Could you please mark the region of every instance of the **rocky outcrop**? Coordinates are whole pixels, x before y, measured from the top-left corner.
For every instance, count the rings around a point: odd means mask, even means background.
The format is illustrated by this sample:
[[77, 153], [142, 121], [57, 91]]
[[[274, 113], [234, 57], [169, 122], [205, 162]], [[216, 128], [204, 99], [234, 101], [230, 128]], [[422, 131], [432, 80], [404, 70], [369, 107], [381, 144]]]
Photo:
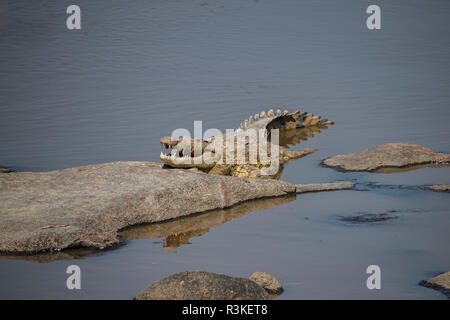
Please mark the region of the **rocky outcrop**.
[[389, 143], [370, 148], [356, 153], [344, 155], [338, 155], [325, 159], [322, 163], [323, 165], [345, 171], [374, 171], [381, 168], [401, 168], [415, 165], [432, 164], [450, 164], [450, 154], [436, 153], [429, 149], [416, 144], [402, 143]]
[[259, 285], [263, 288], [270, 294], [274, 295], [278, 295], [282, 293], [283, 292], [283, 288], [279, 281], [274, 277], [264, 272], [256, 272], [251, 275], [249, 279], [253, 281]]
[[420, 285], [438, 290], [445, 294], [450, 300], [450, 271], [445, 272], [434, 277], [427, 280], [423, 280], [419, 283]]
[[229, 207], [241, 202], [253, 199], [282, 196], [295, 193], [296, 187], [290, 183], [274, 180], [248, 179], [211, 175], [188, 170], [170, 169], [163, 169], [161, 164], [146, 162], [116, 162], [45, 172], [17, 172], [0, 175], [0, 252], [28, 253], [46, 250], [57, 250], [70, 247], [109, 247], [119, 244], [118, 230], [136, 224], [158, 222], [215, 209]]
[[[227, 176], [209, 175], [196, 170], [166, 169], [160, 164], [149, 162], [116, 162], [45, 172], [14, 172], [0, 175], [0, 252], [15, 253], [33, 253], [45, 251], [58, 251], [62, 249], [76, 247], [101, 248], [111, 247], [120, 244], [118, 230], [138, 224], [160, 222], [211, 210], [227, 208], [249, 200], [291, 195], [295, 197], [295, 192], [313, 192], [353, 187], [353, 182], [345, 182], [311, 185], [297, 185], [277, 180], [240, 178]], [[250, 213], [251, 208], [245, 210]]]
[[328, 191], [334, 191], [338, 190], [353, 189], [355, 185], [355, 182], [349, 181], [339, 181], [337, 182], [330, 183], [308, 184], [297, 184], [296, 187], [296, 192], [299, 193], [317, 192]]
[[270, 299], [270, 295], [263, 288], [253, 281], [243, 278], [231, 277], [226, 275], [218, 274], [202, 271], [195, 271], [193, 272], [183, 272], [172, 275], [156, 282], [139, 293], [135, 298], [137, 300], [265, 300]]

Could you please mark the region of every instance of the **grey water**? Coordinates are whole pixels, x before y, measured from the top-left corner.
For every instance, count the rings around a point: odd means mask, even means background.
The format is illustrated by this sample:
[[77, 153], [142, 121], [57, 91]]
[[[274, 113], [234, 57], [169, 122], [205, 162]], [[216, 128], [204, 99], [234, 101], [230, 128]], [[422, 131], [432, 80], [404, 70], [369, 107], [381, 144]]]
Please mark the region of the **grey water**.
[[[331, 155], [354, 152], [386, 142], [416, 143], [440, 152], [450, 153], [450, 2], [441, 0], [376, 1], [382, 11], [382, 29], [368, 31], [366, 24], [368, 1], [231, 0], [157, 1], [75, 1], [81, 8], [82, 30], [67, 30], [65, 22], [68, 1], [2, 1], [0, 5], [0, 165], [20, 171], [45, 171], [97, 163], [126, 160], [159, 161], [159, 139], [178, 127], [193, 130], [193, 121], [202, 120], [203, 128], [234, 129], [251, 114], [278, 107], [308, 111], [333, 120], [336, 124], [295, 148], [319, 148], [319, 152], [287, 165], [281, 179], [296, 183], [310, 183], [353, 179], [359, 184], [357, 190], [298, 195], [295, 199], [269, 206], [255, 205], [232, 218], [233, 212], [218, 212], [226, 222], [216, 222], [213, 215], [194, 217], [206, 226], [172, 247], [167, 233], [145, 230], [119, 248], [79, 259], [51, 260], [41, 264], [32, 259], [0, 258], [0, 298], [101, 298], [130, 299], [149, 284], [175, 272], [198, 269], [245, 277], [256, 271], [264, 271], [276, 276], [286, 289], [279, 299], [341, 298], [387, 299], [445, 299], [443, 294], [418, 285], [419, 281], [450, 269], [450, 208], [450, 194], [398, 187], [450, 182], [450, 167], [426, 168], [396, 173], [343, 173], [319, 166], [321, 160]], [[394, 210], [397, 218], [377, 223], [345, 224], [339, 217], [357, 214], [382, 214]], [[67, 290], [65, 269], [72, 264], [80, 265], [82, 272], [82, 290]], [[366, 268], [371, 264], [380, 265], [382, 290], [368, 290]]]

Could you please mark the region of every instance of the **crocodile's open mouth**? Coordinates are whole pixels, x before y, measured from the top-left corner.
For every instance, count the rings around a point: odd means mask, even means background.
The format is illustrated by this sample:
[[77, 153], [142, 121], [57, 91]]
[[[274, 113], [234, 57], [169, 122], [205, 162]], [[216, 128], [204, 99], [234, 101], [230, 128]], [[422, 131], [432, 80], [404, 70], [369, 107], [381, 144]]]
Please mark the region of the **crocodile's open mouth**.
[[169, 157], [172, 156], [180, 157], [191, 156], [191, 154], [185, 155], [183, 149], [178, 150], [176, 147], [169, 147], [167, 144], [165, 145], [162, 144], [164, 149], [161, 152], [161, 156]]
[[[203, 153], [206, 146], [211, 141], [207, 140], [193, 139], [190, 138], [174, 139], [168, 136], [162, 138], [160, 142], [163, 148], [163, 150], [160, 155], [161, 161], [172, 167], [183, 168], [188, 168], [197, 167], [201, 168], [206, 167], [210, 167], [213, 163], [205, 163]], [[214, 159], [217, 158], [214, 151], [207, 153], [208, 157], [212, 155]], [[194, 151], [197, 144], [199, 148], [197, 153]]]
[[191, 141], [184, 139], [173, 139], [170, 137], [163, 137], [160, 142], [163, 149], [160, 154], [160, 160], [172, 167], [185, 168], [189, 168], [194, 167], [195, 163], [194, 153], [194, 149], [191, 145]]
[[187, 160], [191, 161], [192, 154], [187, 152], [184, 148], [178, 146], [181, 141], [179, 140], [170, 140], [167, 142], [161, 141], [161, 146], [162, 144], [163, 149], [160, 154], [160, 159], [165, 162], [171, 165], [186, 164]]

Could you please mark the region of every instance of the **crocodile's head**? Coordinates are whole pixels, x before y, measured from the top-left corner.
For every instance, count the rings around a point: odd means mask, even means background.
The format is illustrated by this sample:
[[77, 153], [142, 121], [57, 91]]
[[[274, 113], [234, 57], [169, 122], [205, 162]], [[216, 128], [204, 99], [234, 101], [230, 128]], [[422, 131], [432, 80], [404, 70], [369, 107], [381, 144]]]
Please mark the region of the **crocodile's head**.
[[182, 137], [178, 139], [175, 139], [169, 136], [165, 136], [160, 140], [163, 150], [160, 155], [160, 159], [168, 166], [176, 168], [188, 168], [211, 169], [215, 164], [213, 160], [212, 163], [205, 163], [204, 159], [206, 152], [213, 158], [215, 155], [214, 150], [210, 151], [207, 150], [207, 146], [211, 144], [211, 139], [203, 139], [186, 137]]

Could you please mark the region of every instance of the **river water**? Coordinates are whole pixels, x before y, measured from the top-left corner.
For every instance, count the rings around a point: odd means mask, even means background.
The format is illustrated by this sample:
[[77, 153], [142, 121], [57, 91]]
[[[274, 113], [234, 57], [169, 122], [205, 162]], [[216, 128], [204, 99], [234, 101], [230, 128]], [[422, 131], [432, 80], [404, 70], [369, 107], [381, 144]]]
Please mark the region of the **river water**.
[[[159, 161], [159, 139], [178, 127], [193, 130], [194, 120], [203, 120], [203, 128], [234, 128], [251, 114], [276, 107], [313, 112], [336, 122], [334, 126], [297, 146], [321, 149], [317, 153], [287, 165], [281, 179], [296, 183], [310, 183], [352, 179], [358, 182], [357, 190], [298, 195], [293, 198], [257, 202], [178, 221], [166, 226], [144, 226], [124, 231], [127, 244], [117, 249], [86, 255], [76, 253], [57, 256], [0, 258], [0, 298], [106, 298], [129, 299], [149, 284], [175, 272], [198, 269], [245, 277], [256, 271], [264, 271], [276, 276], [286, 289], [281, 299], [338, 298], [442, 299], [445, 295], [417, 285], [419, 281], [450, 269], [449, 241], [450, 199], [448, 194], [421, 190], [409, 186], [450, 182], [450, 168], [424, 168], [393, 173], [344, 173], [319, 166], [321, 160], [334, 154], [354, 152], [386, 142], [414, 142], [440, 152], [450, 152], [450, 19], [450, 2], [441, 0], [376, 1], [382, 10], [382, 30], [368, 30], [365, 24], [368, 1], [229, 0], [159, 1], [75, 1], [81, 7], [82, 29], [69, 31], [65, 26], [66, 8], [72, 1], [0, 1], [0, 164], [21, 171], [44, 171], [119, 160]], [[374, 223], [351, 224], [340, 220], [344, 216], [391, 212], [395, 219]], [[70, 263], [80, 265], [82, 272], [82, 290], [67, 290], [65, 270]], [[381, 266], [382, 290], [368, 290], [366, 268], [374, 264]]]

